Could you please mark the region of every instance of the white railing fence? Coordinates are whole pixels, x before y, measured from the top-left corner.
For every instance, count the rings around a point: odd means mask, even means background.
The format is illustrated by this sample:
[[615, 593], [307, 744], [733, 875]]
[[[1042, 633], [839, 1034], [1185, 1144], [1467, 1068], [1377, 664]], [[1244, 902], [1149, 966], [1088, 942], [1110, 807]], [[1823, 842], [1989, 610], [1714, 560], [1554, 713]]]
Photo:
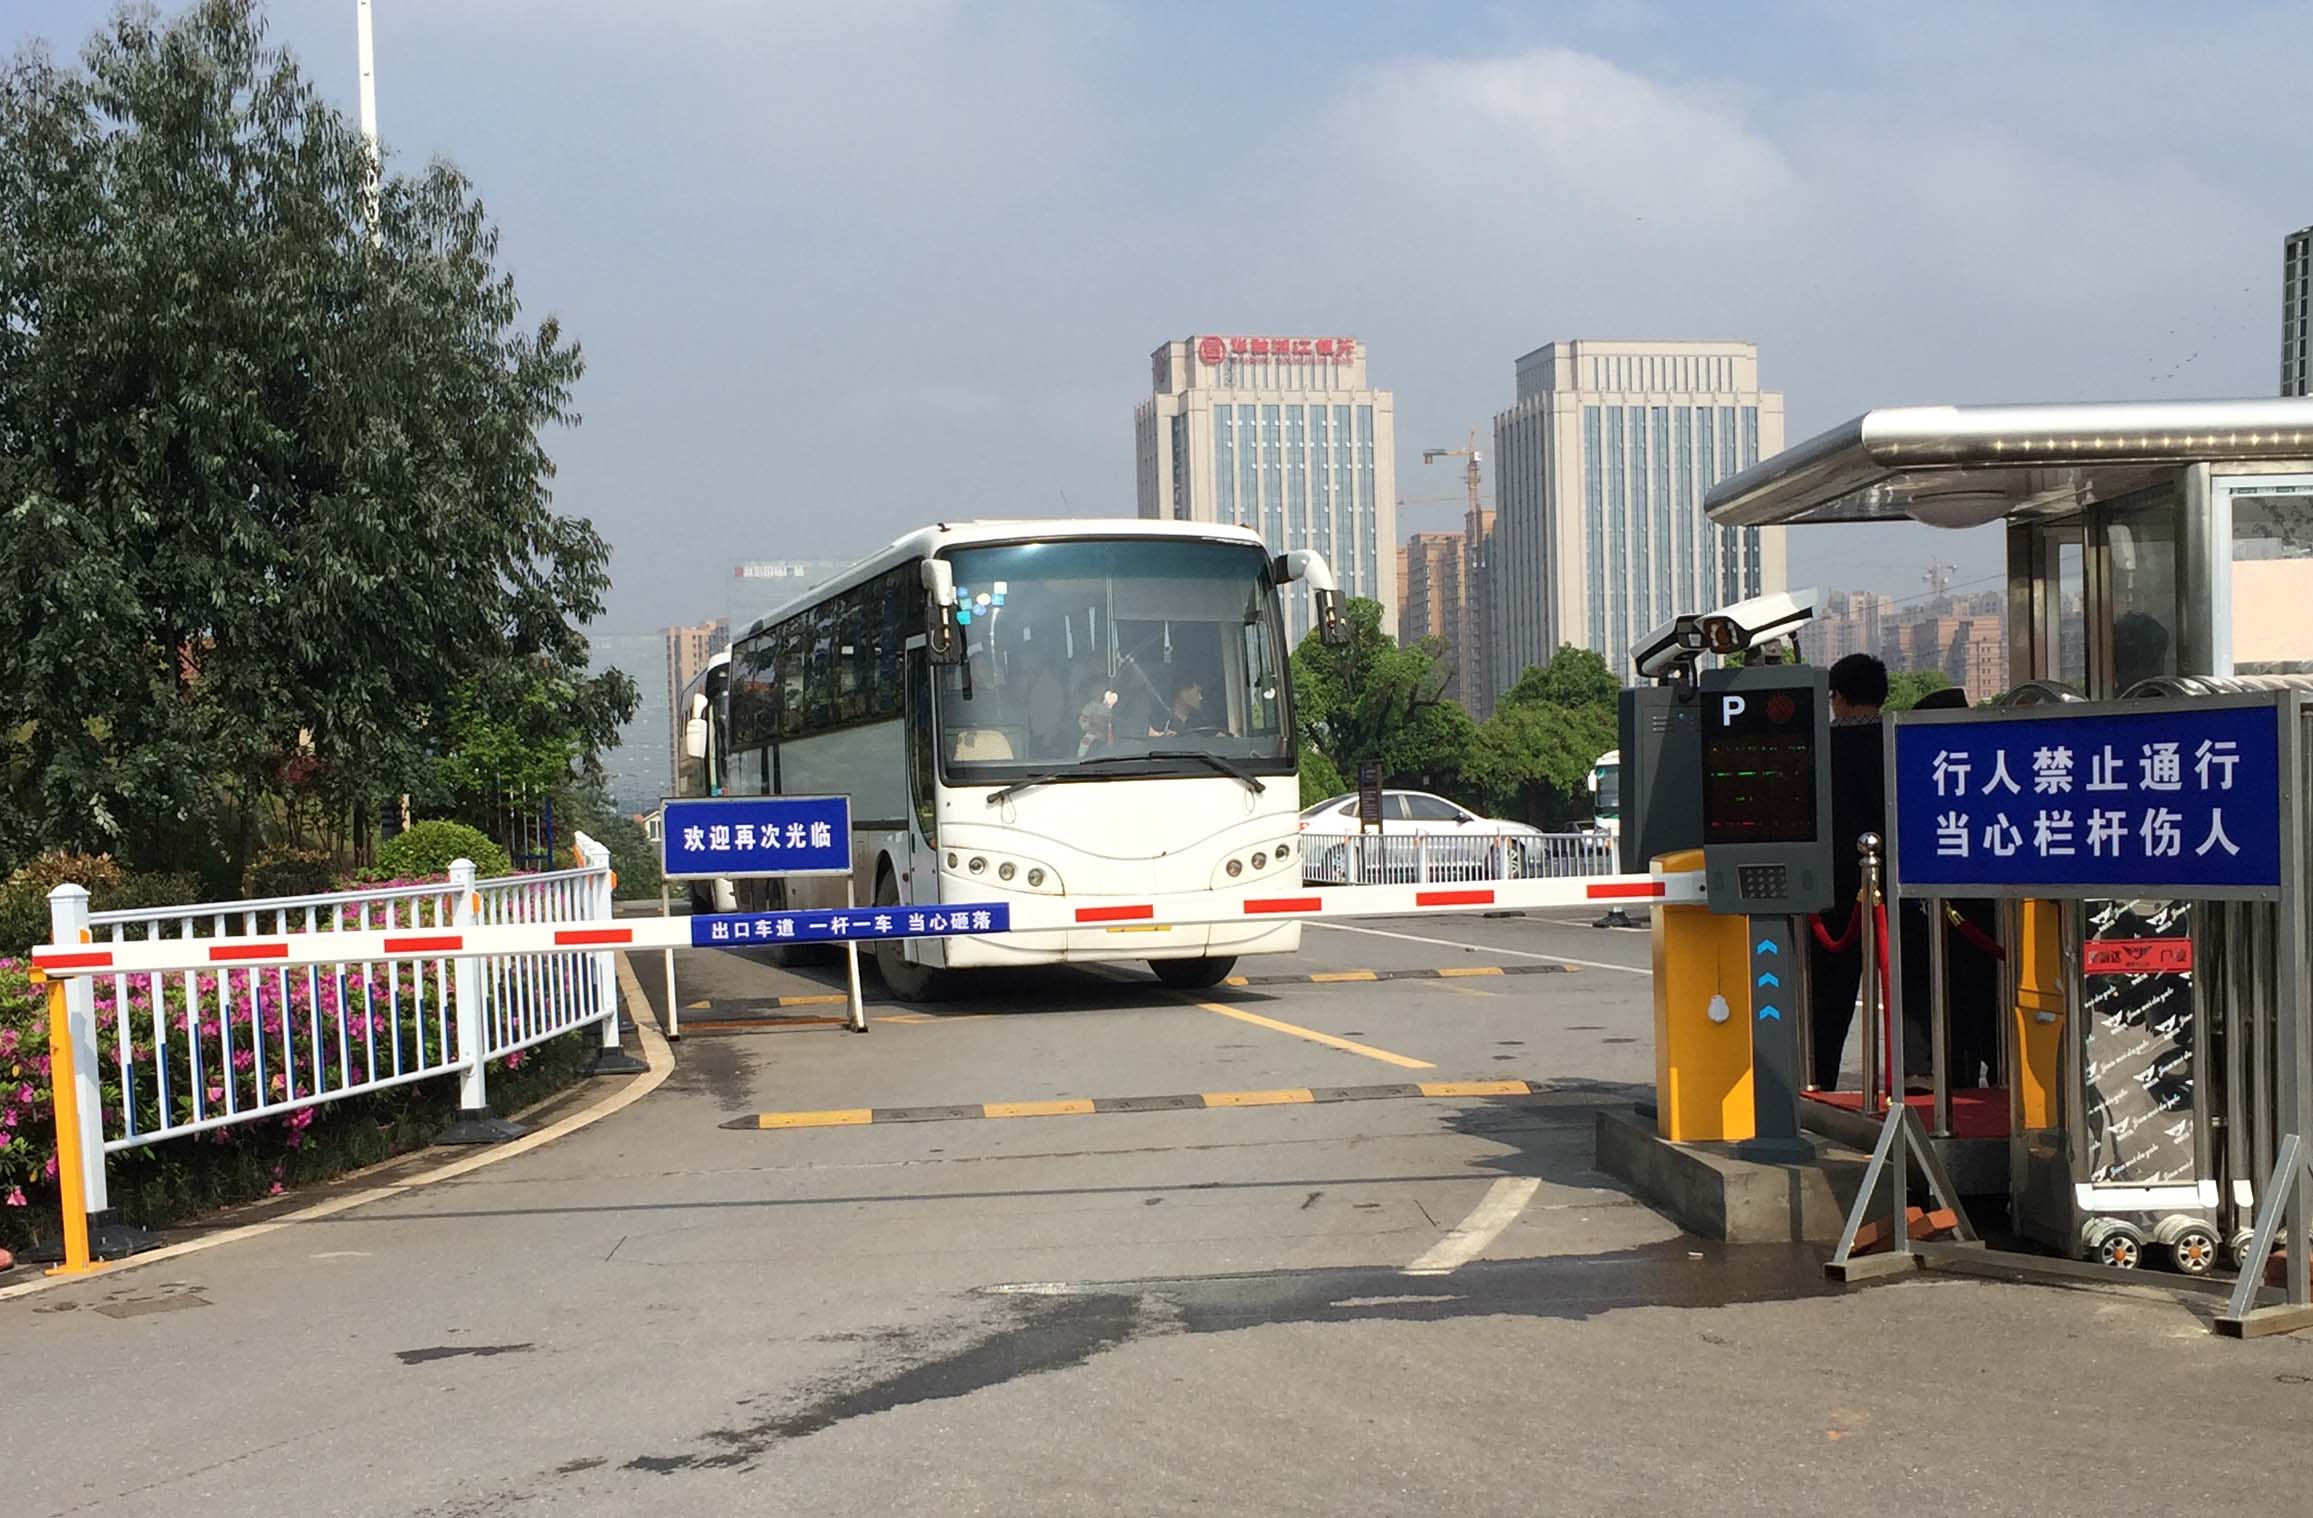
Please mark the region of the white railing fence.
[[[613, 885], [607, 846], [578, 834], [579, 868], [480, 881], [470, 860], [454, 861], [447, 882], [314, 895], [91, 913], [84, 888], [64, 885], [51, 894], [52, 943], [100, 946], [164, 939], [204, 940], [210, 969], [80, 976], [65, 979], [87, 1207], [92, 1216], [108, 1210], [105, 1157], [157, 1142], [265, 1119], [284, 1119], [301, 1129], [321, 1104], [458, 1072], [460, 1129], [488, 1138], [513, 1131], [488, 1115], [487, 1064], [590, 1023], [600, 1024], [606, 1062], [617, 1063], [619, 1019], [611, 952], [529, 952], [474, 960], [440, 955], [440, 935], [470, 925], [609, 923]], [[383, 931], [388, 954], [292, 968], [268, 963], [285, 939]]]
[[1299, 840], [1306, 885], [1465, 883], [1517, 879], [1551, 879], [1611, 875], [1619, 872], [1614, 836], [1599, 831], [1556, 834], [1424, 834], [1383, 832], [1375, 833], [1304, 833]]

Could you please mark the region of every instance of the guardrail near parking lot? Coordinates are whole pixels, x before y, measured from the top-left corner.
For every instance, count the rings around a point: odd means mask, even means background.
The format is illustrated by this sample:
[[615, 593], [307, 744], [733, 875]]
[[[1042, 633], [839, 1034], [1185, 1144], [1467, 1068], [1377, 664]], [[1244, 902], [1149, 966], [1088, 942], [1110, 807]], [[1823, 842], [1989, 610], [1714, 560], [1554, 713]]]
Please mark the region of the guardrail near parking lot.
[[[68, 884], [51, 893], [52, 947], [34, 953], [35, 968], [51, 978], [51, 1045], [59, 1120], [59, 1180], [101, 1221], [109, 1208], [106, 1157], [164, 1141], [271, 1118], [302, 1122], [322, 1103], [458, 1073], [460, 1121], [444, 1138], [483, 1141], [517, 1132], [488, 1113], [486, 1065], [582, 1026], [600, 1025], [604, 1070], [641, 1068], [618, 1053], [618, 1005], [610, 953], [577, 953], [611, 917], [612, 877], [607, 847], [580, 834], [578, 868], [479, 881], [471, 861], [454, 862], [447, 883], [90, 914], [86, 889]], [[516, 936], [493, 954], [453, 954], [472, 931], [552, 935], [543, 945]]]
[[1596, 877], [1617, 873], [1616, 839], [1609, 833], [1513, 834], [1322, 833], [1305, 831], [1301, 838], [1304, 881], [1321, 885], [1412, 884]]

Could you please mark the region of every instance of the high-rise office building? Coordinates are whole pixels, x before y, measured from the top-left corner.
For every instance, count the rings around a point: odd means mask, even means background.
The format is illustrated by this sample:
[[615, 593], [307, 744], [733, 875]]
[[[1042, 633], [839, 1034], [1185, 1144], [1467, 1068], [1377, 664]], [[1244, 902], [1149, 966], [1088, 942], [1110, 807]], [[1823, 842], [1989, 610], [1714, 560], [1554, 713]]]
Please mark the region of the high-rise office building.
[[1630, 651], [1639, 636], [1674, 617], [1786, 588], [1783, 529], [1718, 527], [1704, 518], [1702, 501], [1711, 485], [1783, 447], [1783, 396], [1759, 389], [1756, 345], [1737, 342], [1580, 340], [1547, 344], [1518, 360], [1516, 403], [1495, 418], [1496, 520], [1489, 562], [1491, 617], [1490, 682], [1497, 693], [1566, 644], [1597, 651], [1624, 682], [1634, 679]]
[[[1394, 395], [1368, 386], [1364, 348], [1354, 339], [1205, 336], [1169, 342], [1152, 354], [1152, 397], [1136, 411], [1138, 504], [1141, 517], [1238, 524], [1256, 529], [1275, 552], [1312, 548], [1325, 556], [1345, 595], [1374, 598], [1383, 605], [1385, 630], [1396, 629]], [[1287, 592], [1288, 623], [1296, 643], [1311, 625], [1308, 590], [1296, 585]]]
[[1400, 582], [1399, 641], [1409, 644], [1427, 638], [1454, 639], [1458, 633], [1462, 614], [1465, 553], [1462, 533], [1424, 532], [1413, 534], [1399, 551], [1403, 570]]
[[619, 729], [618, 743], [603, 756], [607, 790], [614, 806], [623, 814], [634, 815], [651, 811], [668, 790], [673, 768], [669, 745], [671, 734], [665, 673], [666, 641], [662, 634], [601, 635], [590, 639], [589, 673], [599, 674], [614, 668], [624, 672], [636, 687], [637, 703], [632, 717]]
[[1494, 511], [1473, 507], [1462, 532], [1415, 532], [1399, 550], [1399, 642], [1409, 644], [1433, 636], [1448, 643], [1446, 661], [1454, 676], [1445, 693], [1481, 721], [1490, 713], [1496, 692], [1490, 680], [1487, 648], [1489, 607], [1486, 592]]
[[2313, 396], [2313, 226], [2289, 234], [2284, 241], [2282, 304], [2281, 387], [2282, 396]]
[[733, 638], [742, 637], [758, 619], [778, 610], [840, 573], [851, 560], [751, 560], [735, 563], [729, 584], [725, 619]]

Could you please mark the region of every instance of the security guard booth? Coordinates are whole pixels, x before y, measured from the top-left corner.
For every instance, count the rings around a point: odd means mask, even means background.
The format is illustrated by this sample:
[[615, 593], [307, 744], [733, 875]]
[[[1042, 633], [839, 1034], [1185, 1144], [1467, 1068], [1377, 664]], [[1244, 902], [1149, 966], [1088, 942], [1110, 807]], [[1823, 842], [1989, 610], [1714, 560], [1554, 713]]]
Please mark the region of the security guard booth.
[[[2264, 690], [2313, 689], [2313, 399], [1922, 408], [1870, 412], [1732, 477], [1710, 490], [1705, 506], [1720, 527], [1910, 521], [1952, 530], [1999, 528], [2006, 538], [2008, 635], [2006, 691], [1968, 691], [2011, 706], [2160, 697], [2166, 704]], [[2303, 1146], [2313, 1144], [2313, 986], [2307, 985], [2307, 812], [2286, 792], [2274, 799], [2288, 848], [2288, 880], [2266, 900], [2224, 892], [2153, 901], [2054, 899], [2022, 893], [1978, 904], [1998, 959], [1992, 1092], [1954, 1091], [1947, 1056], [1949, 958], [1966, 950], [1942, 927], [1962, 903], [1927, 900], [1932, 1091], [1918, 1105], [1956, 1173], [1982, 1177], [1985, 1167], [1970, 1163], [1970, 1135], [1954, 1131], [1990, 1113], [2000, 1129], [1973, 1137], [1974, 1160], [2002, 1148], [2016, 1230], [2026, 1238], [2108, 1266], [2132, 1266], [2142, 1257], [2197, 1275], [2211, 1269], [2210, 1231], [2241, 1257], [2264, 1242], [2249, 1235], [2272, 1183], [2303, 1174]], [[2162, 1184], [2211, 1204], [2146, 1224], [2107, 1205], [2127, 1191], [2131, 1166], [2156, 1165]], [[2238, 1296], [2226, 1325], [2252, 1333], [2308, 1313], [2304, 1250], [2292, 1250], [2287, 1283], [2291, 1310], [2248, 1312]], [[2302, 748], [2302, 703], [2283, 698], [2281, 722], [2292, 750]], [[2142, 1155], [2114, 1140], [2121, 1133], [2158, 1133], [2162, 1141]], [[2293, 753], [2284, 788], [2306, 777]], [[1901, 1090], [1900, 1038], [1888, 1062]]]

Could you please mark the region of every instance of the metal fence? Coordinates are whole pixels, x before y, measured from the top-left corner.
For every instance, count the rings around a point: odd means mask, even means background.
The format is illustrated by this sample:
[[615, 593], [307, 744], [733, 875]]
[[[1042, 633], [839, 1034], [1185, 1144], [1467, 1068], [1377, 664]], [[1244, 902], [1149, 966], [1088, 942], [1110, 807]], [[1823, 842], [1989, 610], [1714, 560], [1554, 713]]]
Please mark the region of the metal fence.
[[[533, 953], [477, 959], [441, 956], [446, 933], [475, 925], [607, 922], [613, 913], [608, 848], [580, 834], [581, 868], [478, 881], [471, 861], [454, 862], [449, 881], [329, 894], [90, 913], [85, 890], [68, 885], [51, 896], [52, 942], [98, 946], [166, 939], [203, 941], [207, 969], [74, 977], [65, 982], [88, 1210], [107, 1210], [104, 1156], [174, 1138], [270, 1118], [303, 1128], [320, 1104], [448, 1074], [460, 1073], [460, 1115], [487, 1114], [486, 1064], [591, 1023], [601, 1024], [604, 1049], [618, 1047], [615, 971], [609, 952]], [[384, 931], [390, 955], [291, 968], [271, 963], [287, 938]]]
[[1343, 834], [1304, 833], [1300, 840], [1304, 883], [1314, 885], [1461, 883], [1518, 879], [1573, 878], [1617, 873], [1615, 838], [1603, 831], [1556, 834], [1421, 834], [1386, 832]]

